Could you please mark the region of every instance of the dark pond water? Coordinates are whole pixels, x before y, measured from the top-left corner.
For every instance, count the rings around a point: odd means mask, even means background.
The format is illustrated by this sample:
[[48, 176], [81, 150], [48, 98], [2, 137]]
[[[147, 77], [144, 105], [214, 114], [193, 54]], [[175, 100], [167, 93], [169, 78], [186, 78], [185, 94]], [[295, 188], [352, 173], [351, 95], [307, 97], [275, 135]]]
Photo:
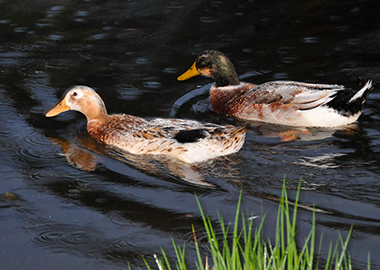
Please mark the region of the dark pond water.
[[[258, 225], [266, 213], [265, 236], [273, 240], [278, 202], [284, 177], [292, 200], [300, 178], [302, 182], [298, 229], [300, 243], [310, 230], [313, 204], [317, 210], [316, 221], [318, 236], [323, 235], [322, 256], [326, 256], [330, 242], [346, 236], [353, 224], [353, 232], [349, 247], [354, 267], [364, 269], [370, 253], [371, 269], [380, 269], [380, 107], [380, 91], [377, 85], [369, 97], [367, 108], [356, 124], [342, 129], [311, 129], [295, 141], [281, 142], [278, 134], [288, 128], [258, 123], [249, 130], [244, 148], [237, 154], [200, 165], [195, 171], [141, 159], [109, 155], [85, 133], [85, 117], [73, 111], [52, 119], [44, 118], [44, 112], [58, 101], [65, 89], [75, 84], [89, 85], [99, 92], [111, 113], [122, 112], [144, 117], [178, 117], [225, 124], [242, 125], [240, 121], [215, 115], [210, 109], [207, 92], [211, 79], [198, 77], [185, 82], [177, 82], [176, 77], [189, 68], [198, 53], [206, 49], [218, 49], [229, 55], [244, 81], [260, 83], [278, 79], [341, 84], [355, 88], [359, 87], [358, 77], [364, 79], [371, 78], [379, 84], [380, 2], [375, 0], [361, 1], [316, 0], [294, 1], [255, 0], [251, 1], [69, 1], [43, 1], [0, 0], [0, 207], [0, 253], [1, 269], [126, 269], [129, 262], [132, 268], [145, 268], [141, 255], [155, 268], [153, 254], [160, 254], [161, 246], [172, 259], [174, 255], [171, 239], [187, 246], [187, 259], [190, 265], [196, 260], [191, 229], [193, 223], [202, 240], [202, 223], [194, 194], [198, 195], [206, 213], [216, 222], [218, 210], [227, 222], [233, 221], [240, 190], [244, 189], [242, 207], [245, 213], [257, 215], [254, 224]], [[198, 178], [215, 187], [200, 186], [189, 183]]]

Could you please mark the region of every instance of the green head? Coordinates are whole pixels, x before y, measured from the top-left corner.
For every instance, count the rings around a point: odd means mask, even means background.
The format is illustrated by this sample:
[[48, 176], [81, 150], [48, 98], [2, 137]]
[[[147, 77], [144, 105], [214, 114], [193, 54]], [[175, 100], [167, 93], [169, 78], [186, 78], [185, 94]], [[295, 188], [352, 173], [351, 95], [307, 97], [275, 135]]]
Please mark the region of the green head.
[[212, 50], [208, 50], [199, 54], [196, 60], [190, 69], [182, 75], [178, 77], [178, 80], [183, 81], [200, 74], [212, 78], [215, 82], [217, 87], [232, 85], [238, 85], [240, 84], [238, 76], [236, 72], [235, 68], [230, 60], [222, 53], [218, 51]]

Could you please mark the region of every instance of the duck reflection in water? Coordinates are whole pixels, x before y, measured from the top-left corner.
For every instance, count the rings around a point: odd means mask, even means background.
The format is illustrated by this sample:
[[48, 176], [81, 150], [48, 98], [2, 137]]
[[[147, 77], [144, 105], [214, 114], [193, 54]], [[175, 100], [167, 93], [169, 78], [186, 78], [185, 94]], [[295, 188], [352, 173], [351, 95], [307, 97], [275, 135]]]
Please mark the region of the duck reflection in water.
[[325, 128], [311, 127], [307, 128], [301, 127], [294, 127], [290, 128], [286, 126], [276, 125], [271, 124], [267, 123], [251, 123], [251, 130], [255, 130], [261, 137], [272, 138], [277, 138], [283, 142], [300, 141], [317, 141], [329, 138], [333, 136], [338, 132], [342, 133], [351, 134], [355, 134], [355, 130], [358, 129], [358, 124], [354, 123], [338, 127]]
[[[151, 175], [156, 177], [169, 178], [185, 182], [192, 185], [209, 188], [214, 188], [214, 185], [206, 181], [205, 176], [216, 175], [217, 177], [230, 178], [235, 173], [237, 176], [238, 172], [234, 169], [236, 164], [240, 164], [241, 160], [238, 158], [220, 157], [208, 162], [194, 165], [178, 161], [177, 159], [163, 156], [143, 155], [136, 155], [120, 151], [116, 151], [100, 144], [86, 132], [83, 131], [74, 135], [72, 141], [60, 138], [49, 137], [49, 139], [60, 146], [65, 157], [69, 164], [81, 170], [90, 172], [99, 169], [106, 156], [116, 160], [115, 162], [121, 162], [125, 164], [129, 167], [137, 169], [145, 174]], [[223, 171], [214, 168], [219, 165], [222, 165]], [[229, 172], [227, 176], [225, 172]]]

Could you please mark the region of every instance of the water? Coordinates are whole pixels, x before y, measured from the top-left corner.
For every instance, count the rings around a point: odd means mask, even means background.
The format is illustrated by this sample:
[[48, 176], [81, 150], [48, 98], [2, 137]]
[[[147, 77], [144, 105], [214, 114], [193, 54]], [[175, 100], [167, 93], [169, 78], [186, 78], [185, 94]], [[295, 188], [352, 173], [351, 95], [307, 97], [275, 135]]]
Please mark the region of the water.
[[194, 170], [164, 162], [158, 163], [143, 157], [115, 156], [92, 140], [85, 131], [85, 118], [74, 111], [49, 120], [43, 113], [57, 103], [65, 89], [75, 84], [89, 85], [99, 92], [111, 113], [123, 112], [148, 118], [161, 117], [174, 117], [240, 125], [241, 121], [216, 115], [211, 111], [208, 100], [209, 79], [198, 77], [185, 82], [177, 82], [176, 77], [189, 68], [198, 53], [206, 49], [218, 49], [230, 56], [243, 80], [258, 83], [278, 79], [341, 84], [355, 88], [360, 87], [357, 78], [379, 80], [379, 1], [261, 1], [162, 1], [0, 1], [0, 146], [1, 150], [0, 203], [0, 260], [2, 269], [108, 269], [145, 268], [141, 255], [154, 267], [153, 254], [161, 254], [160, 247], [173, 259], [172, 238], [179, 244], [186, 243], [188, 263], [194, 263], [195, 253], [191, 228], [193, 223], [202, 240], [202, 223], [194, 194], [198, 196], [207, 214], [216, 222], [218, 210], [228, 223], [233, 221], [240, 190], [243, 189], [243, 211], [259, 216], [253, 223], [258, 226], [266, 213], [265, 236], [273, 240], [277, 208], [283, 180], [285, 175], [290, 198], [294, 200], [297, 184], [302, 177], [298, 230], [300, 242], [308, 234], [312, 221], [312, 207], [315, 206], [318, 237], [323, 234], [322, 256], [326, 255], [330, 241], [346, 236], [352, 224], [353, 230], [349, 248], [354, 267], [364, 269], [370, 252], [372, 269], [380, 267], [380, 259], [377, 255], [380, 247], [380, 160], [379, 150], [380, 96], [377, 85], [369, 97], [367, 108], [356, 124], [344, 129], [310, 129], [308, 134], [299, 133], [299, 140], [283, 143], [278, 136], [288, 128], [258, 123], [249, 130], [244, 147], [238, 154], [203, 164]]

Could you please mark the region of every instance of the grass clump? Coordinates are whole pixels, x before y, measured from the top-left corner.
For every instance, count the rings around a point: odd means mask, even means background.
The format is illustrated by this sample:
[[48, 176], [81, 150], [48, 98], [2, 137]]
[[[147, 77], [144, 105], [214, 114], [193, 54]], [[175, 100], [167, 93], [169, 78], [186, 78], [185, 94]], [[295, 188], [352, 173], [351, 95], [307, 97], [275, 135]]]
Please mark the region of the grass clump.
[[[193, 226], [194, 239], [197, 255], [197, 259], [196, 263], [197, 269], [204, 270], [210, 269], [219, 270], [226, 270], [253, 269], [257, 270], [302, 269], [352, 269], [351, 263], [351, 259], [347, 252], [347, 248], [352, 228], [344, 241], [340, 236], [335, 246], [331, 242], [327, 258], [323, 258], [323, 267], [319, 264], [320, 258], [316, 252], [315, 247], [315, 212], [313, 212], [313, 221], [312, 228], [309, 234], [306, 238], [302, 247], [298, 246], [296, 242], [296, 231], [297, 209], [300, 189], [299, 185], [293, 209], [293, 214], [291, 214], [285, 184], [284, 182], [282, 193], [282, 197], [279, 205], [276, 228], [276, 234], [275, 243], [271, 244], [270, 240], [264, 241], [262, 234], [264, 219], [261, 223], [259, 227], [253, 230], [253, 218], [247, 220], [240, 211], [241, 193], [237, 207], [234, 226], [231, 235], [230, 226], [225, 224], [222, 216], [218, 214], [220, 226], [223, 234], [222, 239], [218, 239], [210, 218], [205, 216], [198, 199], [197, 200], [202, 217], [206, 234], [209, 253], [208, 255], [201, 254], [200, 248], [200, 244], [197, 240], [196, 233]], [[177, 269], [183, 270], [187, 269], [185, 258], [185, 245], [179, 247], [173, 240], [173, 245], [177, 260], [175, 264]], [[155, 256], [157, 265], [160, 270], [169, 269], [173, 269], [163, 249], [162, 254], [163, 258], [159, 259]], [[239, 221], [241, 217], [242, 223], [240, 231], [239, 229]], [[147, 268], [151, 269], [146, 261], [145, 261]]]

